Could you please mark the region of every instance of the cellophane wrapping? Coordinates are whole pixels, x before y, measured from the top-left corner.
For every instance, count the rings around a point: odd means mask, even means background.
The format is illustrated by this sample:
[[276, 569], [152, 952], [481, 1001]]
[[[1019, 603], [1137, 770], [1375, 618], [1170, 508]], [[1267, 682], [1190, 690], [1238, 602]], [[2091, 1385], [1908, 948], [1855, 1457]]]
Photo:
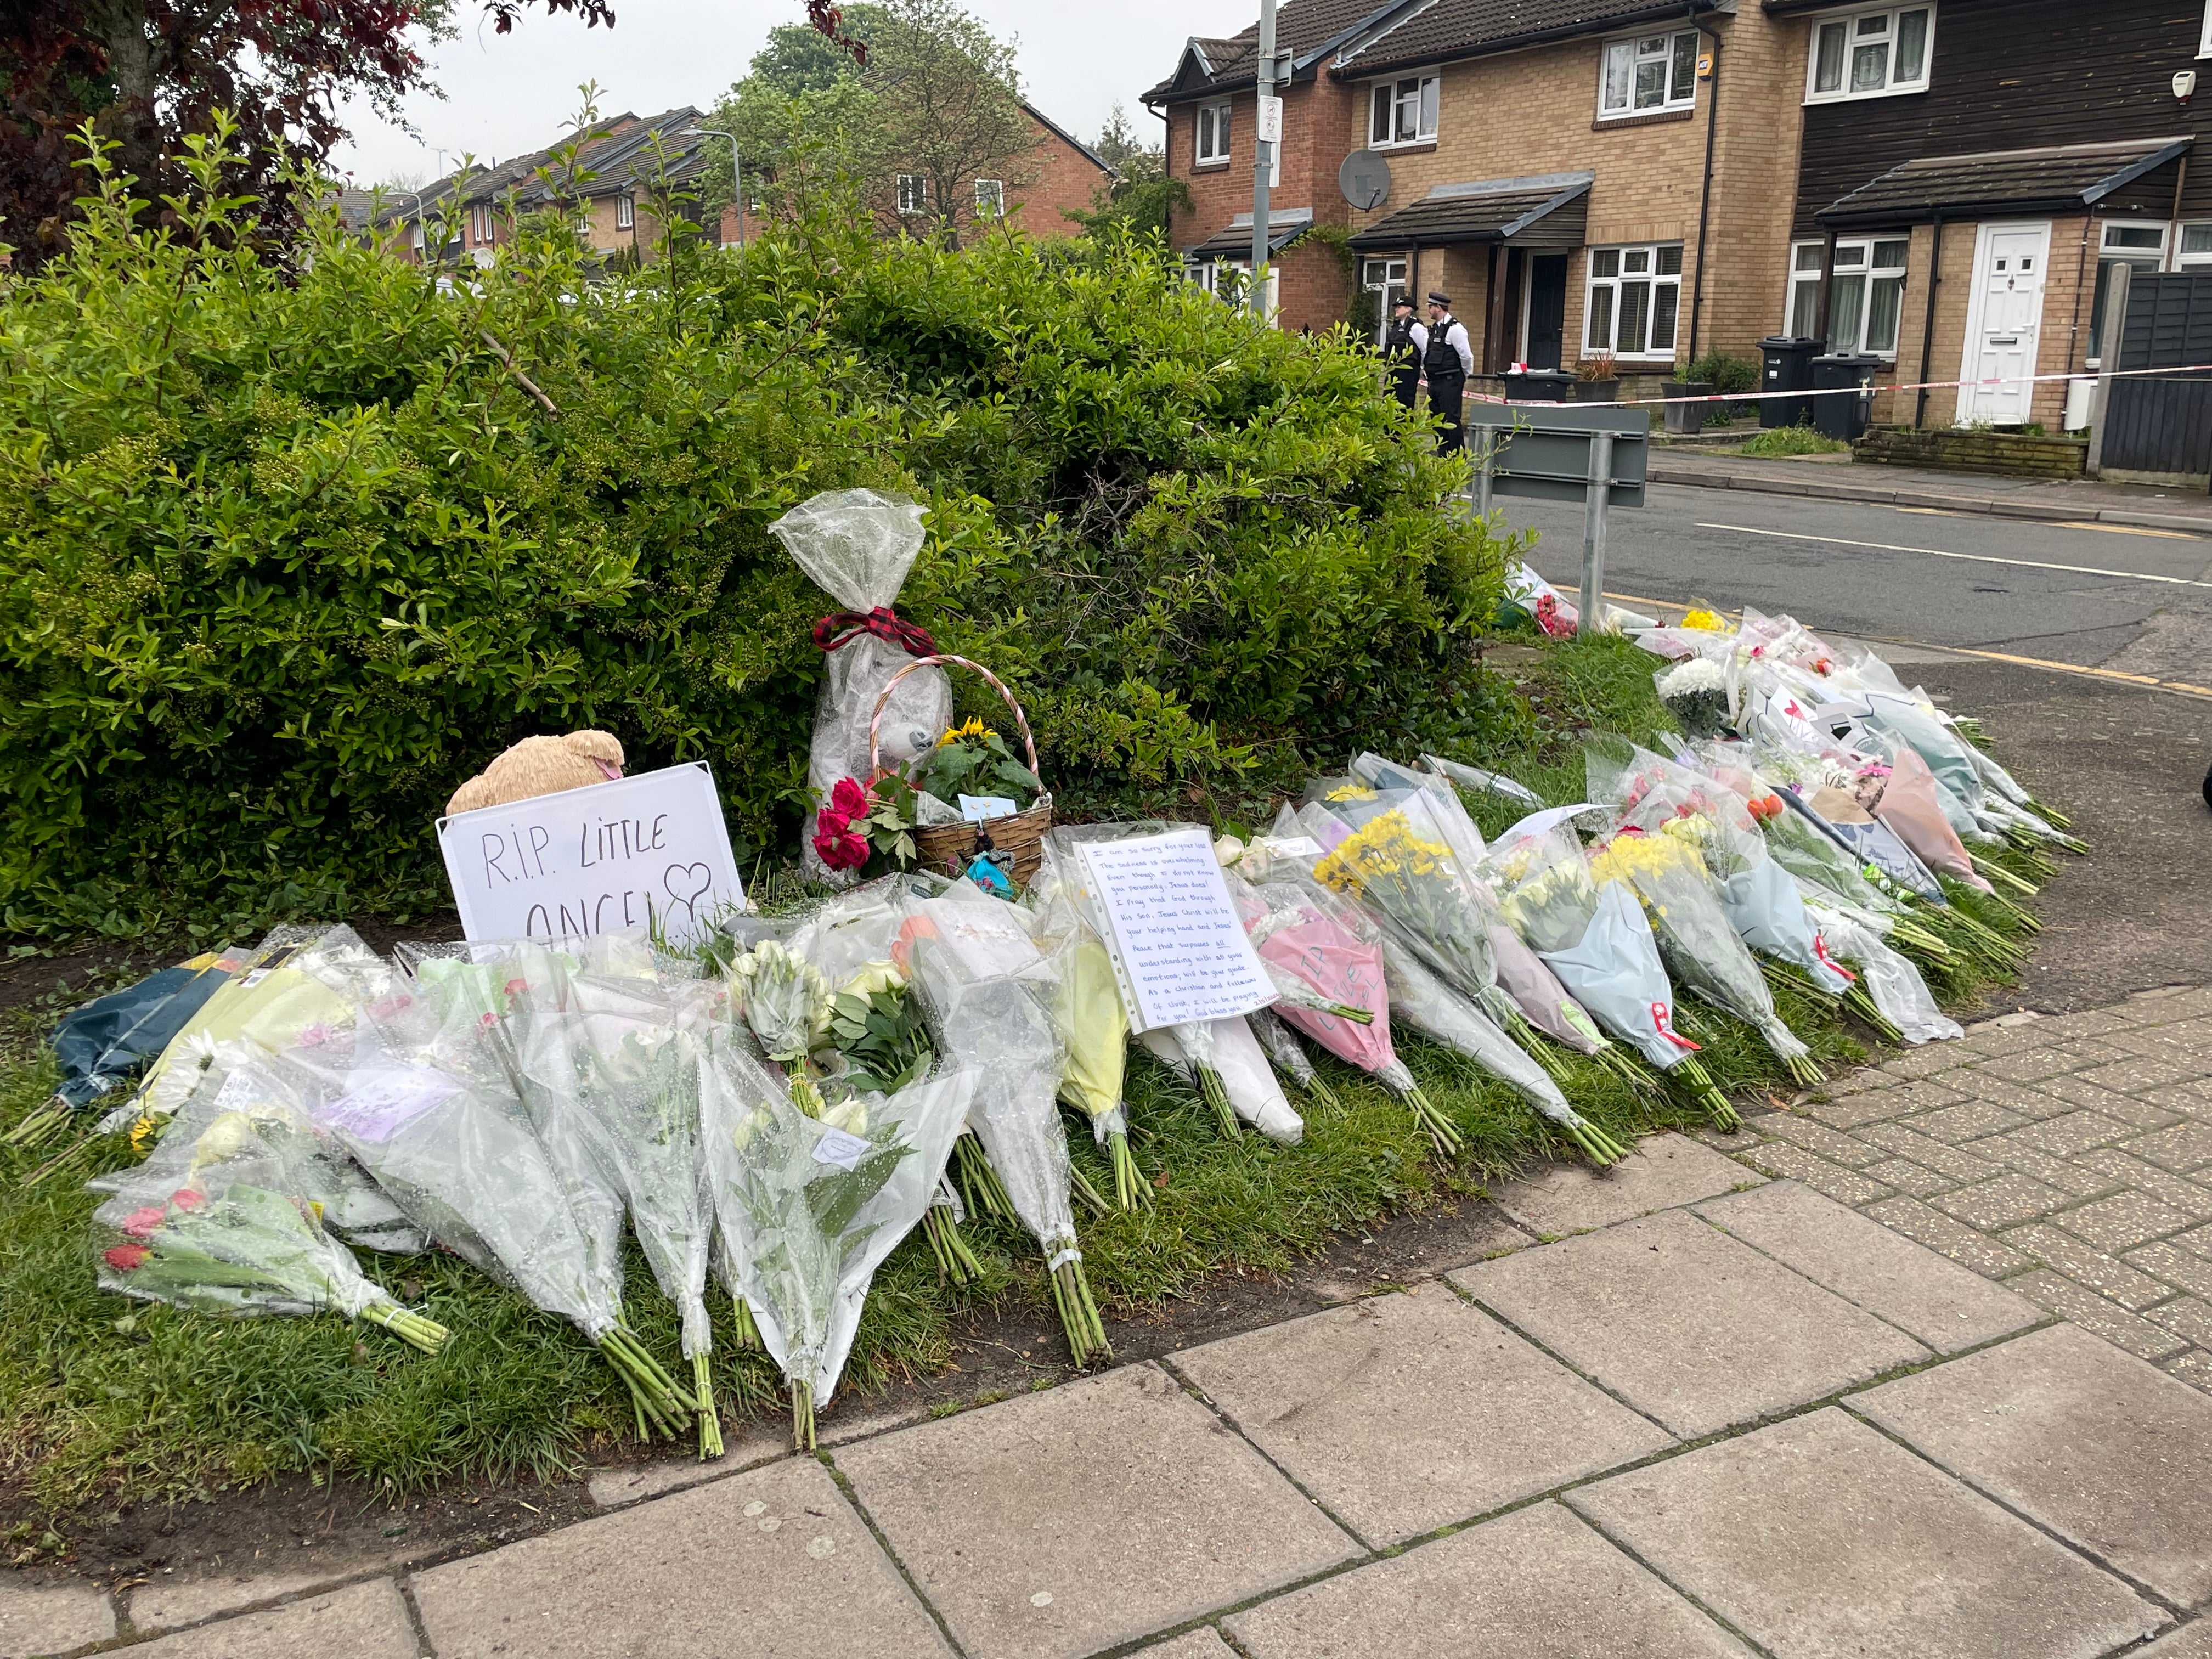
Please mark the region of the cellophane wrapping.
[[955, 1139], [969, 1114], [978, 1075], [965, 1070], [945, 1071], [889, 1096], [869, 1096], [836, 1127], [805, 1114], [734, 1028], [710, 1024], [696, 1051], [702, 1132], [714, 1214], [763, 1342], [792, 1384], [805, 1389], [810, 1410], [833, 1399], [875, 1270], [896, 1244], [917, 1225], [936, 1194]]
[[1066, 1059], [1060, 1085], [1060, 1096], [1085, 1114], [1102, 1145], [1115, 1133], [1127, 1133], [1127, 1122], [1123, 1099], [1129, 1022], [1107, 949], [1084, 897], [1079, 868], [1048, 839], [1039, 872], [1030, 886], [1035, 908], [1036, 943], [1052, 967], [1060, 988], [1054, 1009]]
[[[893, 605], [924, 540], [922, 507], [908, 498], [858, 489], [822, 493], [791, 509], [768, 526], [809, 578], [849, 611], [863, 613]], [[835, 886], [851, 884], [851, 872], [831, 872], [813, 850], [816, 810], [842, 778], [869, 779], [870, 726], [878, 700], [887, 684], [914, 659], [900, 644], [864, 633], [827, 655], [809, 756], [808, 782], [812, 801], [802, 838], [802, 872], [809, 879]], [[930, 666], [906, 676], [893, 691], [880, 723], [883, 758], [890, 764], [911, 760], [932, 747], [951, 722], [951, 685], [942, 668]]]
[[1304, 1120], [1284, 1094], [1260, 1042], [1244, 1016], [1153, 1029], [1138, 1036], [1152, 1054], [1187, 1079], [1193, 1078], [1195, 1065], [1210, 1067], [1220, 1079], [1230, 1104], [1239, 1118], [1279, 1144], [1295, 1146], [1303, 1141]]
[[1943, 1014], [1916, 966], [1884, 941], [1871, 919], [1851, 916], [1845, 909], [1813, 897], [1806, 901], [1838, 951], [1859, 969], [1868, 992], [1877, 1008], [1908, 1043], [1959, 1039], [1965, 1035], [1960, 1025]]
[[1584, 1122], [1543, 1068], [1466, 998], [1433, 973], [1418, 957], [1386, 936], [1380, 941], [1393, 1003], [1400, 1018], [1413, 1029], [1474, 1060], [1483, 1069], [1508, 1084], [1541, 1115], [1567, 1128], [1580, 1128]]

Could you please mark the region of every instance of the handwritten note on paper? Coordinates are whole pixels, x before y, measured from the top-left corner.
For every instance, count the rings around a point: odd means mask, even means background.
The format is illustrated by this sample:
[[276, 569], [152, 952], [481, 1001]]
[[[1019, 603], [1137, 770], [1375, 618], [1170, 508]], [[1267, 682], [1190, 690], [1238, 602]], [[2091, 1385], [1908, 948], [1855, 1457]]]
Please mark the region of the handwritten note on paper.
[[1093, 886], [1114, 933], [1117, 974], [1130, 1000], [1132, 1030], [1139, 1032], [1188, 1022], [1231, 1018], [1252, 1012], [1276, 1000], [1272, 985], [1239, 921], [1206, 831], [1196, 829], [1122, 841], [1081, 844], [1080, 850]]
[[656, 928], [679, 947], [709, 928], [725, 910], [744, 908], [744, 893], [712, 773], [702, 762], [691, 763], [452, 816], [437, 823], [440, 844], [465, 936], [470, 940], [588, 936], [638, 927]]

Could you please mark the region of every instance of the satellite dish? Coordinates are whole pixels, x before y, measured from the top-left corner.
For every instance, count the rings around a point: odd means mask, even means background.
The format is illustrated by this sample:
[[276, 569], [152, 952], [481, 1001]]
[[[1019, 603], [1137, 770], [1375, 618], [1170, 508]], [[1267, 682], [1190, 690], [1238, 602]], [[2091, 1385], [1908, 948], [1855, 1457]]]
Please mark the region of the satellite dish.
[[1374, 149], [1364, 149], [1349, 155], [1340, 167], [1339, 179], [1340, 192], [1349, 204], [1364, 211], [1379, 207], [1389, 197], [1392, 182], [1386, 158]]

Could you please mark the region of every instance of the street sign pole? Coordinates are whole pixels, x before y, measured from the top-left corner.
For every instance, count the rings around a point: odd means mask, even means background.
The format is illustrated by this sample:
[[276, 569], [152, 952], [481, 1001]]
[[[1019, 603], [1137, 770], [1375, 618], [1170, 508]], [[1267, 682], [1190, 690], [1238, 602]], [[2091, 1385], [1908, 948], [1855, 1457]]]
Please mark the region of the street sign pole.
[[1605, 429], [1591, 433], [1589, 447], [1588, 486], [1585, 499], [1585, 530], [1577, 632], [1599, 632], [1603, 605], [1602, 593], [1607, 532], [1607, 511], [1612, 484], [1613, 434]]
[[1254, 132], [1255, 182], [1249, 302], [1252, 312], [1264, 320], [1266, 303], [1262, 272], [1268, 258], [1270, 173], [1275, 145], [1258, 137], [1263, 129], [1263, 114], [1274, 94], [1277, 0], [1262, 0], [1260, 16]]

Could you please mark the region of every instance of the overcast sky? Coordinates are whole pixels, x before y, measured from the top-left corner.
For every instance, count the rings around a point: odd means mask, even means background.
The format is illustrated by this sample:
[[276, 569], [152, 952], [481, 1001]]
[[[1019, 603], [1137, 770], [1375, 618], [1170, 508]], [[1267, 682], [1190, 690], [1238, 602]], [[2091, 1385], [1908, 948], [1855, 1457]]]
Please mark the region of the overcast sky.
[[[804, 18], [801, 0], [617, 0], [616, 28], [586, 30], [571, 18], [526, 14], [514, 33], [502, 37], [478, 24], [477, 5], [461, 0], [462, 35], [434, 49], [432, 75], [447, 96], [410, 99], [407, 113], [414, 135], [358, 108], [352, 112], [353, 140], [336, 151], [333, 165], [365, 185], [404, 174], [437, 177], [467, 150], [481, 160], [501, 159], [547, 144], [578, 106], [578, 83], [596, 79], [605, 113], [629, 110], [643, 114], [687, 104], [707, 107], [742, 73], [772, 25]], [[1095, 137], [1117, 99], [1138, 122], [1151, 121], [1136, 101], [1142, 91], [1171, 71], [1183, 40], [1191, 34], [1231, 35], [1257, 15], [1256, 0], [968, 0], [969, 9], [1001, 36], [1018, 39], [1024, 93], [1054, 121], [1086, 140]]]

